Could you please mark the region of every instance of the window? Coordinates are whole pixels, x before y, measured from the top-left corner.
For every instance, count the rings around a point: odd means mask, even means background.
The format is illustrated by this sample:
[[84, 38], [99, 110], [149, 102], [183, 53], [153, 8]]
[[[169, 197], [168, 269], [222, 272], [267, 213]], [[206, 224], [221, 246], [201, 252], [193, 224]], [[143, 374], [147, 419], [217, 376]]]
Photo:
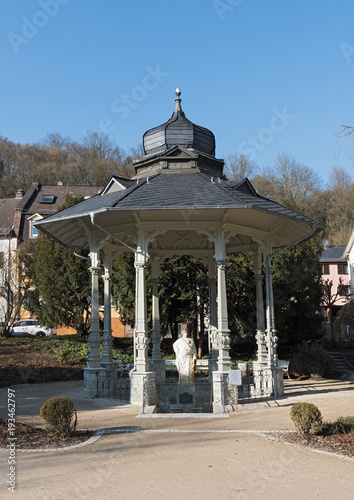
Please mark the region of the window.
[[55, 199], [54, 195], [42, 195], [40, 202], [43, 203], [47, 203], [49, 204], [54, 202], [54, 197]]
[[37, 222], [43, 219], [43, 215], [42, 217], [41, 215], [37, 213], [28, 217], [29, 225], [29, 237], [32, 238], [36, 238], [38, 235], [39, 234], [38, 229], [33, 225]]
[[34, 222], [37, 222], [35, 221], [30, 221], [30, 237], [32, 238], [36, 238], [38, 235], [38, 229], [34, 226]]
[[337, 266], [338, 270], [338, 274], [348, 274], [348, 268], [347, 263], [338, 263]]
[[324, 275], [328, 275], [330, 274], [329, 269], [329, 264], [322, 264], [322, 274]]

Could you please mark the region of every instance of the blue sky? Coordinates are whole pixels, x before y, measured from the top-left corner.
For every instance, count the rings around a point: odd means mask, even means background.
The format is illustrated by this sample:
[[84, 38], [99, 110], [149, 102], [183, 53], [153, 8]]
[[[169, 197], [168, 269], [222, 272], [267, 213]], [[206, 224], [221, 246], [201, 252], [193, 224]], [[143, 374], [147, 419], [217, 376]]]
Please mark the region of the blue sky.
[[107, 133], [123, 149], [140, 144], [144, 131], [169, 119], [174, 109], [175, 87], [182, 89], [182, 107], [189, 119], [215, 133], [218, 158], [233, 153], [248, 153], [260, 167], [273, 164], [278, 153], [285, 151], [315, 169], [325, 182], [333, 165], [342, 166], [353, 176], [354, 171], [345, 155], [349, 148], [349, 142], [340, 150], [336, 137], [342, 124], [354, 125], [353, 86], [354, 64], [354, 2], [347, 0], [182, 0], [178, 2], [169, 0], [18, 0], [2, 3], [0, 67], [2, 84], [0, 133], [15, 142], [30, 143], [39, 141], [49, 132], [58, 132], [80, 141], [85, 131], [97, 129]]

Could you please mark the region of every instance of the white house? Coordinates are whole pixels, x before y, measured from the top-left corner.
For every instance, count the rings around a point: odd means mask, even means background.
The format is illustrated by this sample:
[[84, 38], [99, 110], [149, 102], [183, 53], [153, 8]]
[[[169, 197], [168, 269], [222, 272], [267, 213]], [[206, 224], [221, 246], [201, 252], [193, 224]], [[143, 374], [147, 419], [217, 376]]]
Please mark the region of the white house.
[[350, 299], [354, 301], [354, 228], [353, 230], [350, 237], [348, 242], [344, 250], [343, 255], [342, 257], [346, 259], [348, 263], [349, 287], [350, 285]]

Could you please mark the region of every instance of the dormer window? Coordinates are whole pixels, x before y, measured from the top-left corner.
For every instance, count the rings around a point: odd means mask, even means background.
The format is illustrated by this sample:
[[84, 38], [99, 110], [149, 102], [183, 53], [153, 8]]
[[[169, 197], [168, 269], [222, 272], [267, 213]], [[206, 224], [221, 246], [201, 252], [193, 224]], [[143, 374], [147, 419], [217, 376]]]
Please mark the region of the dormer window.
[[43, 218], [44, 217], [39, 214], [34, 214], [28, 218], [29, 224], [29, 237], [31, 238], [35, 238], [37, 237], [39, 233], [37, 228], [34, 225], [34, 223], [39, 221], [43, 219]]
[[55, 196], [53, 195], [42, 195], [40, 202], [42, 203], [46, 203], [49, 204], [54, 203], [54, 200]]

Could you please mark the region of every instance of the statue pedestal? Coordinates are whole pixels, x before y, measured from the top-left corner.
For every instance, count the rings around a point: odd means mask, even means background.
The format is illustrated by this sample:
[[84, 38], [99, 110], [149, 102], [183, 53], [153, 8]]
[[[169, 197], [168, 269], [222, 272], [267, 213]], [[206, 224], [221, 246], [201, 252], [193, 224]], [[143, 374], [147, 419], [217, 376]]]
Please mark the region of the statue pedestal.
[[274, 391], [273, 393], [274, 397], [283, 397], [284, 395], [284, 375], [282, 366], [278, 366], [274, 368], [274, 376], [273, 374], [274, 380]]
[[105, 368], [101, 367], [93, 368], [87, 366], [84, 370], [84, 394], [86, 398], [91, 399], [105, 397]]
[[156, 387], [155, 372], [131, 372], [131, 386], [130, 403], [133, 405], [139, 405], [142, 409], [153, 406], [156, 406], [157, 402], [156, 393]]
[[229, 372], [221, 372], [215, 371], [217, 372], [213, 372], [212, 387], [213, 385], [213, 413], [226, 413], [225, 407], [229, 401]]
[[177, 392], [177, 403], [176, 408], [178, 408], [181, 412], [190, 413], [194, 407], [195, 401], [195, 383], [187, 383], [179, 382], [176, 384]]

